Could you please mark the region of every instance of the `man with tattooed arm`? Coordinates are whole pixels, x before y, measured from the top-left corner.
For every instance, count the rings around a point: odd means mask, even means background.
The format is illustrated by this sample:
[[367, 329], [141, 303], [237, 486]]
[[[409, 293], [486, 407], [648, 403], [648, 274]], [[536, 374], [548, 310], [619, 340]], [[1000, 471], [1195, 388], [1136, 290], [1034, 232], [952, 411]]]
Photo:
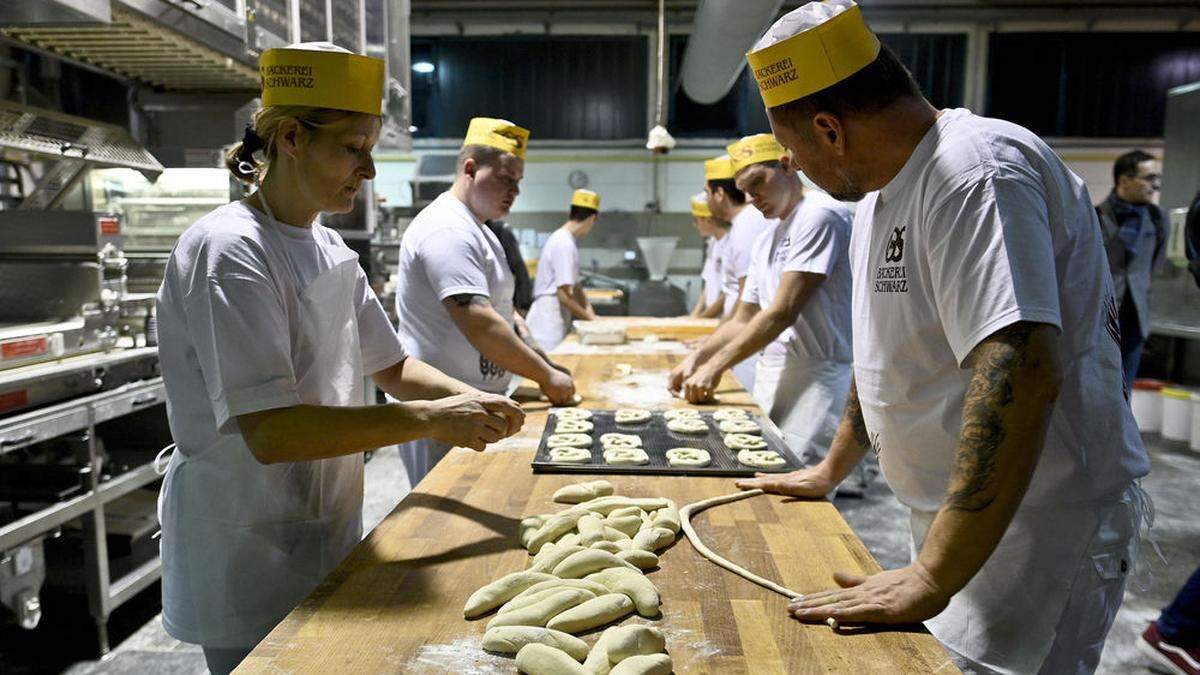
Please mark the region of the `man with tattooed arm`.
[[913, 563], [866, 577], [837, 574], [837, 589], [812, 593], [790, 604], [789, 611], [802, 622], [834, 619], [843, 624], [909, 624], [923, 621], [968, 673], [1081, 673], [1095, 670], [1136, 552], [1138, 529], [1147, 501], [1136, 482], [1150, 466], [1124, 395], [1113, 289], [1096, 219], [1085, 186], [1037, 136], [1015, 124], [931, 106], [897, 58], [868, 30], [856, 5], [848, 0], [809, 3], [779, 19], [748, 56], [776, 136], [798, 169], [836, 198], [858, 202], [851, 239], [854, 377], [846, 410], [825, 461], [792, 474], [740, 481], [739, 485], [818, 499], [844, 478], [869, 449], [875, 451], [890, 487], [911, 511]]

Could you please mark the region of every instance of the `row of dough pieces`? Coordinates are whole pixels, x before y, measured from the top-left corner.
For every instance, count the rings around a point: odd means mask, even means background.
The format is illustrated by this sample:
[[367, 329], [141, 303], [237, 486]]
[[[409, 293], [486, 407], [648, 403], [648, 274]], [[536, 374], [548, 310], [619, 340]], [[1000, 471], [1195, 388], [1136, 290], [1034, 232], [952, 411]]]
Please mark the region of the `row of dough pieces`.
[[[741, 409], [728, 408], [714, 412], [713, 417], [718, 423], [718, 428], [724, 433], [753, 434], [761, 434], [761, 426], [749, 418], [748, 413]], [[709, 427], [696, 409], [675, 409], [664, 412], [663, 416], [667, 421], [667, 430], [688, 434], [706, 434]], [[558, 420], [553, 435], [557, 436], [569, 434], [584, 434], [592, 432], [595, 426], [590, 420], [592, 413], [585, 409], [563, 409], [556, 412]], [[614, 421], [618, 424], [630, 424], [643, 423], [651, 419], [652, 412], [642, 409], [620, 409], [615, 412]]]
[[585, 673], [644, 675], [672, 672], [661, 631], [647, 626], [609, 627], [590, 651], [582, 640], [571, 635], [620, 620], [635, 610], [644, 617], [657, 616], [661, 600], [657, 588], [640, 571], [658, 566], [656, 551], [673, 542], [679, 531], [679, 511], [670, 500], [611, 496], [614, 488], [605, 480], [566, 486], [555, 493], [555, 501], [577, 505], [560, 512], [521, 520], [520, 540], [535, 556], [528, 570], [507, 575], [473, 592], [464, 608], [464, 616], [471, 619], [498, 608], [482, 641], [485, 650], [517, 654], [517, 667], [530, 675], [573, 675]]
[[[767, 445], [761, 438], [747, 434], [727, 434], [724, 439], [725, 444], [732, 449], [738, 450], [737, 459], [743, 465], [760, 468], [776, 468], [787, 463], [777, 452], [766, 449]], [[649, 456], [641, 446], [641, 437], [631, 434], [607, 433], [600, 437], [605, 463], [612, 465], [643, 465], [649, 463]], [[550, 461], [567, 464], [582, 464], [591, 462], [592, 456], [590, 449], [592, 438], [586, 434], [552, 434], [548, 440]], [[702, 449], [684, 447], [666, 450], [665, 456], [670, 466], [708, 466], [711, 462], [711, 453]]]

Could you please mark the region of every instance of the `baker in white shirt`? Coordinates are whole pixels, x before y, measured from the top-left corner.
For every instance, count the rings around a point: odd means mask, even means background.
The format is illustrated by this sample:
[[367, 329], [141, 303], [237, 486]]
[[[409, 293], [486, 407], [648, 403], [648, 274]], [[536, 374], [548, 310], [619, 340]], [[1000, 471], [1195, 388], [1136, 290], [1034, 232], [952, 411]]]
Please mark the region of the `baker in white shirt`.
[[850, 234], [850, 214], [846, 206], [817, 191], [805, 191], [782, 146], [769, 134], [758, 134], [741, 139], [727, 148], [734, 164], [736, 182], [753, 206], [776, 224], [757, 238], [753, 246], [748, 274], [734, 315], [689, 356], [693, 370], [682, 388], [688, 401], [699, 402], [710, 399], [725, 371], [748, 355], [763, 351], [757, 362], [754, 396], [783, 433], [785, 442], [805, 466], [817, 463], [826, 453], [843, 410], [850, 381], [851, 345], [850, 306], [851, 281], [847, 251]]
[[[261, 109], [227, 160], [234, 177], [258, 188], [250, 197], [216, 208], [183, 232], [171, 253], [157, 298], [160, 358], [170, 427], [175, 443], [160, 495], [163, 624], [172, 637], [202, 646], [209, 672], [228, 674], [362, 539], [363, 451], [426, 436], [476, 449], [519, 430], [524, 416], [511, 400], [478, 391], [407, 355], [352, 251], [335, 232], [314, 221], [319, 212], [349, 213], [359, 187], [375, 175], [371, 152], [380, 132], [385, 63], [324, 43], [309, 43], [265, 51], [260, 60], [264, 86]], [[366, 406], [365, 376], [402, 402]], [[272, 76], [302, 69], [312, 74], [300, 88], [297, 78]]]
[[913, 564], [866, 577], [838, 574], [838, 590], [811, 592], [789, 607], [800, 620], [851, 623], [925, 623], [970, 673], [1083, 673], [1095, 670], [1136, 552], [1139, 525], [1147, 500], [1135, 483], [1150, 467], [1124, 393], [1113, 290], [1096, 216], [1085, 186], [1037, 136], [1014, 124], [930, 106], [898, 59], [866, 27], [858, 7], [847, 0], [809, 3], [779, 19], [748, 56], [775, 134], [799, 169], [838, 200], [861, 200], [855, 214], [850, 254], [853, 278], [854, 380], [845, 414], [829, 454], [823, 464], [781, 478], [738, 482], [799, 496], [821, 497], [873, 448], [889, 484], [911, 513]]
[[579, 277], [578, 240], [590, 233], [597, 221], [601, 197], [591, 190], [577, 189], [573, 194], [567, 222], [550, 235], [540, 254], [533, 287], [534, 300], [526, 321], [535, 340], [546, 351], [552, 350], [565, 338], [570, 329], [572, 319], [591, 320], [597, 317], [585, 294]]
[[[568, 402], [574, 397], [574, 383], [569, 375], [551, 364], [517, 334], [513, 303], [513, 277], [500, 242], [483, 221], [505, 218], [519, 192], [529, 131], [508, 121], [491, 118], [473, 118], [458, 157], [454, 184], [415, 217], [402, 236], [397, 274], [396, 305], [401, 342], [408, 353], [481, 390], [501, 394], [506, 392], [514, 372], [536, 382], [554, 405]], [[452, 447], [432, 438], [402, 445], [400, 450], [411, 487], [418, 483]]]
[[697, 318], [722, 318], [724, 308], [723, 289], [722, 260], [728, 241], [729, 223], [713, 217], [708, 205], [707, 195], [702, 192], [692, 196], [690, 201], [694, 227], [705, 241], [706, 250], [701, 275], [703, 287], [690, 316]]
[[[761, 233], [775, 226], [775, 221], [766, 219], [759, 210], [746, 202], [745, 194], [735, 185], [733, 162], [727, 154], [705, 161], [706, 191], [709, 209], [715, 218], [731, 223], [721, 258], [724, 304], [723, 316], [727, 321], [732, 315], [749, 271], [751, 250], [755, 240]], [[735, 376], [747, 391], [753, 391], [758, 354], [753, 354], [732, 367]], [[682, 383], [692, 374], [679, 365], [672, 372], [669, 378], [669, 388], [673, 391], [681, 391]]]

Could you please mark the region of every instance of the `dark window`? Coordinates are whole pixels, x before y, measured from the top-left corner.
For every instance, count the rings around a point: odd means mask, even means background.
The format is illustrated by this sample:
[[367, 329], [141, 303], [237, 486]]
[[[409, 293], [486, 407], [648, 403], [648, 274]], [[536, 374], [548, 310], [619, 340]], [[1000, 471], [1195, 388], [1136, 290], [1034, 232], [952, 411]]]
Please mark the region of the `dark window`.
[[[748, 69], [744, 68], [728, 94], [720, 100], [710, 105], [700, 105], [686, 96], [678, 79], [688, 36], [671, 36], [670, 47], [671, 96], [668, 129], [678, 137], [734, 137], [770, 131], [757, 87]], [[966, 35], [961, 33], [940, 34], [879, 34], [880, 39], [896, 52], [901, 61], [910, 69], [925, 95], [937, 107], [959, 107], [964, 101], [965, 75]]]
[[507, 37], [414, 39], [412, 43], [413, 66], [425, 63], [434, 65], [433, 73], [413, 72], [413, 120], [417, 137], [462, 137], [472, 116], [501, 117], [531, 129], [533, 143], [540, 139], [585, 139], [604, 140], [642, 138], [646, 132], [647, 49], [645, 37]]
[[1166, 93], [1172, 87], [1200, 80], [1200, 33], [1000, 33], [991, 35], [989, 50], [989, 71], [987, 114], [1020, 124], [1042, 135], [1072, 137], [1157, 137], [1163, 134]]

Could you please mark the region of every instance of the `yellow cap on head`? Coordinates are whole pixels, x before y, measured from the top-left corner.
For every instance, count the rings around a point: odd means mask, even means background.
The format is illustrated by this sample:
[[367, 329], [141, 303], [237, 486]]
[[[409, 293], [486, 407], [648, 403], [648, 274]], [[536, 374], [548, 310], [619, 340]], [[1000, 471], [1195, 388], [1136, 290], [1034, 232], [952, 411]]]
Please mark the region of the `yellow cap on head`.
[[706, 194], [702, 192], [692, 196], [690, 200], [691, 204], [691, 212], [694, 217], [711, 218], [712, 214], [709, 208]]
[[850, 0], [829, 0], [825, 2], [810, 2], [779, 19], [746, 56], [766, 106], [772, 108], [804, 97], [829, 87], [849, 77], [875, 60], [880, 50], [880, 41], [866, 25], [858, 5]]
[[772, 134], [761, 133], [745, 137], [727, 146], [727, 150], [731, 159], [734, 174], [746, 167], [753, 164], [771, 161], [778, 161], [787, 152]]
[[470, 122], [463, 145], [483, 145], [499, 149], [513, 154], [524, 160], [530, 131], [507, 120], [481, 117], [475, 117]]
[[729, 155], [721, 155], [721, 156], [711, 159], [705, 161], [705, 181], [732, 179], [734, 175], [733, 165]]
[[262, 85], [262, 103], [263, 107], [292, 105], [351, 111], [374, 115], [382, 115], [383, 103], [385, 62], [381, 59], [359, 55], [327, 42], [298, 43], [284, 48], [270, 49], [261, 55], [259, 63]]
[[600, 203], [600, 197], [596, 192], [585, 189], [577, 189], [572, 195], [571, 205], [599, 211]]

